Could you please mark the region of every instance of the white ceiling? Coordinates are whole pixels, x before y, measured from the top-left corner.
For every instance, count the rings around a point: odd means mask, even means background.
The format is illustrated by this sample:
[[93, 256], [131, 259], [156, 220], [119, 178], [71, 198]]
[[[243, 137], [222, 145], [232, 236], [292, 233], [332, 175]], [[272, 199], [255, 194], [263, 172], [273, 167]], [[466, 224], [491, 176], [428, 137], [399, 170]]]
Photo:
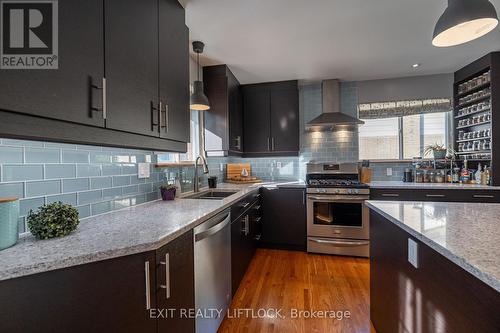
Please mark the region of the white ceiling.
[[[329, 78], [338, 78], [344, 80], [362, 80], [453, 72], [470, 62], [491, 51], [500, 50], [500, 28], [498, 27], [489, 35], [464, 45], [444, 49], [433, 47], [431, 42], [434, 25], [446, 6], [447, 0], [179, 0], [186, 7], [186, 23], [190, 29], [191, 40], [202, 40], [207, 44], [201, 64], [228, 64], [241, 83], [249, 83], [295, 79], [314, 80]], [[500, 15], [500, 0], [491, 0], [497, 10]], [[423, 64], [416, 70], [410, 66], [415, 63]]]

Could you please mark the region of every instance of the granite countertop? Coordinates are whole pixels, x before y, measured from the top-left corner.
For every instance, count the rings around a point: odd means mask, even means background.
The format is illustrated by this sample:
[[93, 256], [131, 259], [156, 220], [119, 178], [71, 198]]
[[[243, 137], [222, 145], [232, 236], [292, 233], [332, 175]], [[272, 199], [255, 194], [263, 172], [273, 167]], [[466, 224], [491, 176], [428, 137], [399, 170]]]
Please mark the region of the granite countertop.
[[473, 184], [444, 183], [419, 183], [396, 181], [373, 181], [367, 184], [371, 187], [369, 188], [390, 189], [461, 189], [484, 190], [500, 190], [500, 186], [493, 186]]
[[482, 203], [413, 202], [391, 201], [366, 201], [369, 207], [403, 229], [447, 258], [496, 290], [500, 292], [500, 247], [498, 243], [500, 236], [500, 229], [498, 219], [500, 215], [500, 204]]
[[58, 269], [113, 258], [157, 249], [227, 208], [246, 195], [260, 188], [260, 184], [250, 185], [219, 184], [218, 189], [238, 190], [238, 192], [222, 200], [178, 199], [171, 201], [155, 201], [83, 219], [76, 231], [65, 237], [46, 240], [37, 240], [31, 235], [23, 236], [16, 245], [4, 250], [0, 251], [0, 281], [13, 278]]

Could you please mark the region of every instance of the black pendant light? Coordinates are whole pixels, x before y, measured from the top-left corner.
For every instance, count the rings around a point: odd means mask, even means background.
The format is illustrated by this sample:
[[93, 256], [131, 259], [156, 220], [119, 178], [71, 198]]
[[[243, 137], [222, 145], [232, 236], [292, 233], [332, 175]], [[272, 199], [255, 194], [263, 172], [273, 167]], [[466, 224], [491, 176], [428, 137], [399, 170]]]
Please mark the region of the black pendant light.
[[462, 44], [473, 40], [485, 35], [494, 29], [498, 24], [498, 17], [495, 8], [491, 2], [487, 0], [448, 0], [448, 6], [437, 22], [434, 30], [432, 44], [437, 47], [447, 47]]
[[203, 51], [204, 47], [204, 43], [200, 41], [195, 41], [191, 44], [193, 45], [193, 50], [197, 55], [197, 80], [193, 84], [193, 92], [190, 98], [190, 109], [194, 110], [203, 111], [210, 109], [209, 101], [204, 92], [203, 83], [200, 79], [200, 73], [199, 56]]

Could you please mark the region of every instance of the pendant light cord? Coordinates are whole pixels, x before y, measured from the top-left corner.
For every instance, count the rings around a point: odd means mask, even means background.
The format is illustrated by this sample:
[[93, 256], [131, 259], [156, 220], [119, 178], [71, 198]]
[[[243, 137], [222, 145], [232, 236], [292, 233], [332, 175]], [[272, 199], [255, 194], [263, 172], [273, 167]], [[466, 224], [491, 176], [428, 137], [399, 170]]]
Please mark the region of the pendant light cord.
[[200, 78], [200, 73], [199, 58], [199, 52], [197, 52], [197, 79], [199, 82]]

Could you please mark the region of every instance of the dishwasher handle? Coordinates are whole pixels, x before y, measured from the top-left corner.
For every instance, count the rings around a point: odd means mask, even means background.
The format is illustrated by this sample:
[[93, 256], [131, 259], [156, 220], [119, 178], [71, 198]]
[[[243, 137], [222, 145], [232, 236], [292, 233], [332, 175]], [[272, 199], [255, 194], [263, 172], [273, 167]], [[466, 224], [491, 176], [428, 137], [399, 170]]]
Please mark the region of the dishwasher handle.
[[223, 229], [230, 223], [231, 219], [229, 212], [226, 217], [220, 222], [209, 229], [195, 234], [195, 242], [198, 242], [213, 235], [217, 233]]

